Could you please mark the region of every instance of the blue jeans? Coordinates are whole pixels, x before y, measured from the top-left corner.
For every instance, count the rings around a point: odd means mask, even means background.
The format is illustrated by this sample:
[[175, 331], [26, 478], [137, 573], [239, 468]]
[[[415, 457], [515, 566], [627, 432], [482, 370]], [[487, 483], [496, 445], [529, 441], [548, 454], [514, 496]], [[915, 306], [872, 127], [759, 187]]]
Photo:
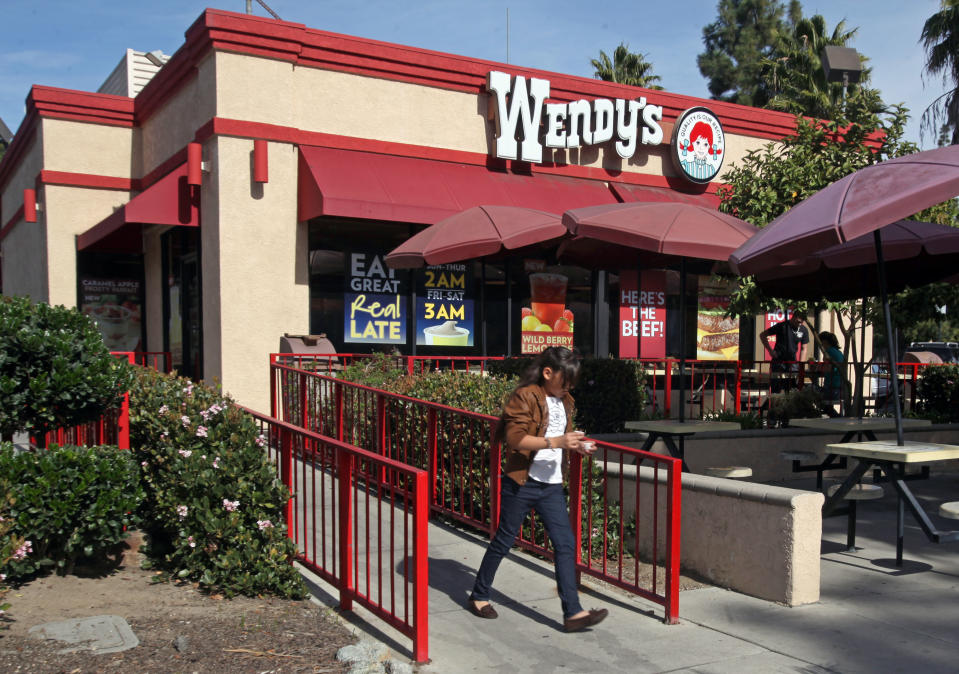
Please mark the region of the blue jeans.
[[554, 550], [555, 573], [564, 619], [583, 611], [579, 601], [576, 580], [574, 535], [570, 524], [563, 484], [548, 484], [530, 479], [522, 486], [504, 475], [501, 480], [501, 511], [498, 529], [485, 554], [476, 578], [470, 599], [478, 601], [489, 601], [491, 587], [500, 562], [508, 553], [528, 513], [535, 508], [545, 526]]

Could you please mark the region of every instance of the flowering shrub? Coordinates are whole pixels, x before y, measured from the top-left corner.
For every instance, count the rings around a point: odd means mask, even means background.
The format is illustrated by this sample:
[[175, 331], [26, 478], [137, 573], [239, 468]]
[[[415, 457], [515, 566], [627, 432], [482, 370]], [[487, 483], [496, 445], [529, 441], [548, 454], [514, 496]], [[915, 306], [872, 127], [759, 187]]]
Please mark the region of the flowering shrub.
[[148, 539], [146, 551], [152, 566], [166, 572], [160, 575], [198, 582], [203, 588], [229, 596], [270, 594], [300, 598], [307, 594], [301, 578], [291, 564], [295, 551], [281, 518], [289, 495], [267, 458], [254, 420], [216, 389], [140, 368], [130, 394], [131, 446], [143, 472], [146, 494], [141, 507]]
[[[11, 607], [9, 603], [5, 602], [5, 597], [8, 592], [7, 579], [10, 572], [9, 565], [12, 561], [19, 561], [24, 559], [32, 548], [31, 542], [26, 540], [22, 537], [12, 533], [14, 522], [10, 513], [11, 506], [16, 502], [8, 482], [0, 479], [0, 617]], [[8, 627], [4, 622], [0, 622], [0, 630]]]
[[129, 452], [112, 447], [55, 447], [35, 452], [17, 452], [9, 442], [0, 446], [0, 472], [11, 484], [14, 497], [8, 508], [14, 531], [26, 539], [13, 552], [8, 571], [11, 578], [28, 576], [45, 567], [55, 567], [58, 573], [70, 573], [78, 558], [99, 556], [115, 551], [127, 535], [125, 529], [138, 523], [135, 511], [142, 496], [138, 468]]

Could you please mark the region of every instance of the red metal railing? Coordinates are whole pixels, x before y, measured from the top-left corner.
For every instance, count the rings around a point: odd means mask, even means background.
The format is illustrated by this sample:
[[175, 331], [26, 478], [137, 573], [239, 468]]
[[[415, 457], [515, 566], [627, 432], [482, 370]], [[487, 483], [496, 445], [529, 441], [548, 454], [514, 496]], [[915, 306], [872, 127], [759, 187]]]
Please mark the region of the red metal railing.
[[286, 515], [289, 534], [296, 544], [299, 561], [339, 590], [340, 608], [351, 611], [354, 600], [413, 640], [413, 659], [418, 662], [428, 662], [428, 526], [429, 508], [427, 472], [343, 442], [246, 409], [258, 423], [270, 457], [291, 494]]
[[[506, 357], [438, 356], [400, 356], [394, 356], [398, 365], [410, 374], [415, 374], [433, 370], [455, 370], [485, 372], [488, 361], [502, 361]], [[270, 363], [277, 363], [311, 371], [326, 373], [335, 372], [352, 363], [372, 358], [374, 354], [341, 353], [333, 354], [285, 353], [272, 353], [270, 357]]]
[[[311, 372], [275, 363], [271, 364], [271, 414], [294, 424], [428, 471], [431, 510], [493, 535], [499, 519], [501, 448], [492, 435], [497, 418], [398, 395]], [[578, 454], [571, 457], [570, 510], [574, 533], [582, 551], [578, 571], [604, 580], [664, 606], [666, 622], [676, 622], [678, 615], [680, 475], [681, 463], [676, 459], [600, 441], [601, 458], [583, 462]], [[519, 545], [551, 557], [545, 534], [535, 520], [521, 532]], [[622, 477], [628, 465], [637, 469], [641, 464], [651, 466], [652, 480], [642, 481], [637, 475], [629, 486]]]

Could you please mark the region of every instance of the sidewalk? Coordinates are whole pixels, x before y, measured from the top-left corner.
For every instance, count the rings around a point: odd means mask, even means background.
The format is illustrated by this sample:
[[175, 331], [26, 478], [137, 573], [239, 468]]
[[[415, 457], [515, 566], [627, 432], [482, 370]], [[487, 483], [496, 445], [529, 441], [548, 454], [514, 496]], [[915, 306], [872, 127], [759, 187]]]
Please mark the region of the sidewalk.
[[[959, 543], [930, 544], [907, 511], [904, 566], [895, 568], [896, 497], [887, 484], [885, 499], [860, 504], [856, 552], [845, 552], [846, 516], [824, 520], [821, 597], [817, 604], [790, 608], [714, 587], [681, 592], [678, 625], [664, 625], [662, 607], [604, 586], [585, 576], [581, 600], [586, 608], [609, 608], [610, 618], [589, 632], [564, 634], [551, 564], [515, 550], [499, 567], [493, 599], [499, 613], [498, 620], [481, 620], [462, 608], [485, 549], [485, 538], [439, 523], [430, 526], [430, 664], [419, 668], [422, 673], [506, 671], [511, 672], [836, 672], [851, 673], [898, 672], [949, 673], [959, 670]], [[938, 518], [938, 502], [959, 499], [959, 473], [934, 475], [932, 480], [909, 483], [939, 529], [959, 529], [959, 521]], [[410, 641], [361, 609], [343, 617], [355, 626], [361, 637], [385, 642], [398, 662], [410, 660]], [[318, 591], [323, 604], [336, 605], [327, 588]], [[791, 488], [807, 486], [791, 481]]]

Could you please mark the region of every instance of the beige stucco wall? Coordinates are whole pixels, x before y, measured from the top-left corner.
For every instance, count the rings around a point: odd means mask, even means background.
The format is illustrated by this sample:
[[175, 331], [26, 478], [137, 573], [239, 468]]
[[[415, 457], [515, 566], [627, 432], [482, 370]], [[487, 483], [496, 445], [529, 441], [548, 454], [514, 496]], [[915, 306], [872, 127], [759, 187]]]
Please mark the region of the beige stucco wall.
[[134, 129], [47, 118], [42, 121], [43, 131], [43, 168], [47, 170], [87, 174], [94, 176], [117, 177], [127, 178], [132, 176], [131, 158], [134, 144]]
[[[299, 129], [344, 136], [485, 154], [492, 148], [491, 123], [487, 120], [488, 100], [487, 95], [447, 90], [423, 85], [384, 80], [347, 73], [301, 67], [246, 55], [217, 53], [217, 114], [223, 117], [292, 126]], [[649, 175], [676, 175], [669, 156], [669, 133], [664, 133], [664, 142], [655, 148], [640, 145], [631, 160], [620, 159], [611, 144], [568, 150], [544, 150], [544, 160]], [[723, 172], [748, 152], [763, 147], [769, 140], [727, 134]]]
[[217, 81], [214, 56], [212, 52], [201, 60], [196, 69], [196, 75], [187, 79], [163, 105], [144, 122], [140, 131], [140, 138], [132, 161], [138, 176], [148, 173], [194, 140], [197, 130], [217, 114], [216, 103], [216, 94]]
[[[38, 212], [38, 223], [27, 223], [22, 219], [13, 226], [0, 244], [3, 256], [2, 273], [3, 294], [28, 296], [37, 301], [45, 301], [47, 296], [46, 273], [46, 252], [43, 212]], [[0, 201], [0, 226], [6, 225], [23, 203], [23, 189], [35, 189], [37, 177], [42, 167], [42, 128], [38, 128], [29, 146], [25, 149], [20, 162], [4, 186]]]
[[44, 189], [44, 214], [47, 236], [49, 303], [75, 306], [77, 298], [77, 262], [76, 237], [111, 214], [130, 199], [131, 193], [122, 191], [48, 185]]
[[[764, 599], [794, 606], [818, 601], [820, 592], [820, 544], [822, 536], [821, 508], [825, 498], [819, 493], [682, 473], [680, 563], [682, 568], [700, 575], [717, 585]], [[622, 494], [623, 517], [635, 515], [637, 478], [641, 482], [638, 528], [640, 532], [652, 532], [651, 514], [655, 513], [653, 484], [657, 477], [652, 468], [610, 463], [607, 469], [609, 494]], [[665, 513], [660, 513], [658, 549], [665, 550]], [[641, 535], [638, 544], [641, 553], [650, 555], [652, 537]], [[665, 478], [659, 473], [659, 503], [666, 501]]]
[[269, 412], [269, 379], [268, 354], [278, 349], [280, 335], [285, 332], [304, 333], [309, 331], [309, 297], [306, 225], [296, 221], [297, 167], [296, 149], [289, 144], [269, 143], [269, 182], [261, 185], [252, 182], [251, 161], [253, 141], [222, 137], [204, 143], [204, 156], [210, 159], [213, 171], [203, 176], [201, 242], [203, 305], [204, 378], [209, 381], [217, 376], [225, 389], [241, 403], [260, 411]]
[[146, 322], [146, 351], [163, 351], [164, 326], [163, 321], [163, 292], [166, 282], [166, 275], [162, 267], [162, 248], [160, 240], [161, 234], [171, 228], [153, 225], [144, 228], [143, 236], [144, 292], [145, 303], [144, 314]]

